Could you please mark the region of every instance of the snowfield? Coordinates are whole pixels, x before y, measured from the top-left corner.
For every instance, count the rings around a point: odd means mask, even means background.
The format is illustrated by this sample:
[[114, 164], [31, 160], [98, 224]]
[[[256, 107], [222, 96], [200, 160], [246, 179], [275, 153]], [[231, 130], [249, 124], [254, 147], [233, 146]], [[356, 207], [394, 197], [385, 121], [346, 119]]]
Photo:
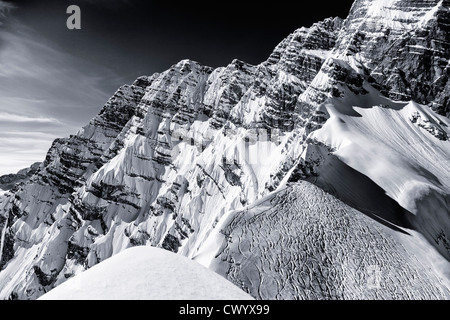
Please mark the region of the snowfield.
[[[450, 240], [446, 235], [450, 227], [449, 209], [450, 205], [450, 120], [435, 113], [427, 107], [414, 102], [397, 102], [383, 97], [369, 86], [365, 86], [369, 93], [362, 98], [347, 92], [345, 100], [332, 100], [320, 108], [329, 118], [322, 128], [312, 133], [309, 139], [327, 146], [326, 154], [319, 156], [304, 153], [303, 157], [306, 162], [316, 162], [316, 172], [319, 176], [314, 182], [345, 202], [366, 213], [371, 212], [376, 219], [398, 226], [416, 230], [424, 235], [426, 239], [435, 245], [443, 256], [450, 260]], [[317, 149], [321, 147], [311, 146], [307, 148]], [[332, 150], [332, 156], [328, 156], [328, 150]]]
[[398, 232], [377, 222], [340, 201], [307, 181], [303, 181], [266, 197], [244, 210], [231, 212], [223, 219], [194, 259], [222, 275], [237, 285], [244, 287], [256, 299], [279, 299], [283, 300], [298, 299], [450, 299], [449, 263], [420, 235], [410, 229], [409, 234]]
[[253, 300], [252, 297], [220, 276], [197, 263], [184, 257], [165, 250], [152, 247], [135, 247], [127, 249], [84, 272], [70, 279], [41, 297], [40, 300], [181, 300]]

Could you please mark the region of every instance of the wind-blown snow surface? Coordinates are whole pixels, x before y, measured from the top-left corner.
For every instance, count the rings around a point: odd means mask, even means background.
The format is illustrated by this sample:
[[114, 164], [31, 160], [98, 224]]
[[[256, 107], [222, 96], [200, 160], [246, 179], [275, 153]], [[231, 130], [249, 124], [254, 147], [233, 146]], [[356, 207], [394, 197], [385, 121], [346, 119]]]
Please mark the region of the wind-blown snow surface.
[[250, 292], [256, 299], [450, 299], [450, 281], [442, 274], [450, 271], [450, 263], [444, 259], [418, 234], [408, 235], [400, 233], [378, 223], [310, 183], [304, 181], [267, 196], [245, 210], [230, 212], [223, 219], [194, 259]]
[[42, 300], [253, 300], [253, 298], [231, 283], [212, 271], [187, 258], [162, 249], [151, 247], [134, 247], [123, 251], [62, 284], [39, 298]]
[[[399, 226], [399, 219], [403, 221], [404, 226], [420, 231], [430, 242], [434, 242], [443, 256], [450, 260], [450, 240], [444, 236], [450, 228], [449, 208], [450, 204], [450, 144], [448, 140], [450, 136], [450, 122], [447, 118], [437, 115], [425, 106], [415, 103], [394, 102], [372, 92], [363, 99], [351, 99], [352, 93], [347, 93], [347, 99], [324, 104], [321, 109], [329, 118], [322, 128], [311, 134], [310, 139], [327, 146], [338, 159], [350, 167], [368, 178], [385, 192], [386, 196], [396, 201], [405, 211], [395, 216], [387, 214], [388, 208], [379, 207], [379, 212], [374, 214]], [[357, 209], [368, 205], [368, 200], [360, 201], [356, 195], [362, 191], [353, 183], [353, 190], [345, 187], [355, 175], [348, 172], [341, 176], [341, 182], [336, 179], [337, 175], [324, 166], [318, 165], [317, 171], [321, 181], [333, 187], [334, 193], [338, 198], [352, 198]], [[303, 157], [309, 158], [306, 150]], [[373, 191], [370, 196], [376, 197]], [[369, 195], [369, 185], [366, 191]]]

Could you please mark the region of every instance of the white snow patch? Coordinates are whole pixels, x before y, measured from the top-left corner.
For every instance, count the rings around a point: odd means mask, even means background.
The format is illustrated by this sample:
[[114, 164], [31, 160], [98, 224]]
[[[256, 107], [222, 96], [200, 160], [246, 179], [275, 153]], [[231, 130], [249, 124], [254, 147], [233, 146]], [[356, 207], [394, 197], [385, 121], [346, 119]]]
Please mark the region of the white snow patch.
[[159, 300], [253, 300], [253, 298], [227, 280], [197, 263], [187, 258], [162, 249], [147, 246], [129, 248], [74, 277], [39, 298], [41, 300]]
[[[437, 123], [444, 123], [440, 128], [448, 133], [450, 124], [449, 120], [434, 114], [424, 106], [412, 102], [399, 109], [377, 106], [371, 108], [363, 107], [353, 107], [359, 116], [344, 114], [341, 106], [328, 104], [326, 108], [331, 117], [321, 129], [313, 133], [312, 137], [337, 149], [336, 155], [350, 166], [369, 177], [385, 190], [389, 196], [397, 200], [408, 210], [413, 210], [411, 199], [405, 199], [403, 192], [411, 189], [411, 183], [415, 181], [417, 186], [424, 184], [450, 192], [450, 173], [448, 169], [450, 149], [450, 143], [446, 141], [441, 141], [408, 119], [413, 113], [418, 112], [425, 118]], [[439, 182], [434, 178], [439, 176]]]
[[331, 55], [331, 50], [312, 49], [311, 49], [303, 49], [302, 51], [307, 54], [321, 58], [324, 60], [328, 59]]

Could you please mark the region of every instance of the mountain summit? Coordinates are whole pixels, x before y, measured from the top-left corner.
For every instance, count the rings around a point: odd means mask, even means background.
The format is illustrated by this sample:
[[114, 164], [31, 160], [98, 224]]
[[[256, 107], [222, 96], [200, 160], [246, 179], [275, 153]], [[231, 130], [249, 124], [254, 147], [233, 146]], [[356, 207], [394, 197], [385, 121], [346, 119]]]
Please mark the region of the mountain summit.
[[140, 77], [132, 84], [121, 87], [89, 123], [72, 136], [55, 140], [38, 172], [0, 197], [0, 299], [35, 299], [72, 277], [132, 246], [155, 246], [191, 258], [215, 271], [258, 299], [388, 299], [399, 298], [448, 299], [450, 295], [450, 156], [449, 49], [450, 1], [386, 0], [356, 0], [346, 20], [331, 18], [296, 30], [277, 46], [267, 60], [256, 66], [237, 60], [224, 67], [214, 69], [190, 60], [183, 60], [160, 74]]

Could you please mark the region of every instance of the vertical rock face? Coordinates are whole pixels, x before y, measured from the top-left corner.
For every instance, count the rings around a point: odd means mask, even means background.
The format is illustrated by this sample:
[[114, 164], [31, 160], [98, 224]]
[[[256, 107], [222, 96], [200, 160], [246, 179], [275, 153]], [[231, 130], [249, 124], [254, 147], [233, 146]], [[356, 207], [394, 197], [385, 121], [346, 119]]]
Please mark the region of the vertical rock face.
[[[449, 104], [447, 100], [448, 84], [449, 39], [450, 39], [448, 22], [449, 18], [449, 1], [424, 1], [384, 0], [382, 1], [356, 1], [352, 7], [348, 17], [345, 21], [335, 47], [333, 57], [340, 62], [328, 61], [328, 69], [323, 73], [330, 75], [329, 69], [337, 71], [342, 69], [342, 62], [349, 63], [353, 68], [344, 67], [344, 72], [337, 72], [333, 78], [338, 82], [346, 77], [349, 70], [355, 68], [368, 77], [367, 80], [384, 95], [395, 100], [413, 100], [423, 104], [427, 104], [439, 113], [448, 117], [449, 113]], [[311, 89], [323, 93], [325, 83], [330, 84], [329, 79], [316, 82]], [[328, 86], [328, 90], [334, 89], [333, 95], [338, 96], [344, 93], [341, 89], [340, 93], [335, 86]], [[361, 83], [361, 79], [353, 79], [353, 90]]]
[[442, 115], [449, 116], [448, 85], [450, 49], [450, 22], [449, 1], [413, 1], [399, 0], [395, 1], [359, 1], [353, 6], [337, 44], [338, 52], [344, 55], [351, 55], [367, 69], [370, 83], [386, 96], [396, 100], [413, 100], [422, 104], [427, 104]]
[[[384, 239], [385, 228], [373, 227], [379, 222], [396, 230], [411, 229], [429, 241], [447, 260], [450, 254], [448, 217], [450, 178], [443, 163], [450, 153], [448, 142], [450, 131], [448, 93], [448, 1], [357, 0], [347, 19], [331, 18], [295, 31], [279, 44], [265, 62], [255, 66], [236, 60], [225, 67], [213, 69], [185, 59], [163, 73], [138, 78], [133, 84], [121, 87], [93, 120], [74, 135], [54, 142], [37, 174], [0, 198], [0, 298], [34, 299], [76, 274], [131, 246], [146, 245], [159, 247], [193, 258], [208, 248], [224, 261], [211, 260], [204, 262], [237, 284], [245, 278], [245, 289], [260, 298], [313, 298], [308, 288], [327, 287], [316, 298], [374, 297], [372, 293], [358, 287], [334, 284], [330, 265], [326, 264], [327, 275], [312, 276], [324, 266], [312, 252], [326, 251], [332, 243], [328, 238], [316, 245], [308, 230], [314, 227], [314, 219], [301, 206], [312, 206], [308, 201], [290, 199], [305, 220], [296, 219], [291, 229], [278, 233], [277, 238], [299, 232], [308, 245], [298, 247], [290, 259], [306, 259], [311, 279], [290, 280], [275, 258], [264, 268], [272, 273], [272, 283], [287, 284], [282, 289], [274, 284], [259, 292], [252, 278], [252, 269], [243, 266], [260, 260], [246, 257], [235, 243], [226, 251], [217, 234], [223, 228], [225, 236], [235, 235], [243, 245], [261, 225], [243, 209], [250, 205], [256, 206], [255, 215], [271, 203], [266, 196], [304, 179], [330, 194], [319, 211], [337, 233], [348, 228], [329, 213], [339, 206], [342, 219], [354, 214], [366, 214], [377, 222], [358, 217], [357, 236], [333, 244], [361, 251], [366, 238], [361, 230], [374, 229], [367, 237], [385, 240], [386, 262], [400, 255], [405, 263], [413, 263], [405, 256], [417, 253], [398, 249], [399, 240]], [[439, 282], [437, 275], [426, 271], [426, 266], [415, 264], [405, 273]], [[369, 197], [375, 189], [383, 203], [394, 204], [386, 210], [394, 216], [385, 216]], [[440, 292], [427, 287], [426, 296], [415, 290], [411, 297], [449, 297], [445, 284]], [[409, 180], [385, 173], [398, 166], [408, 168]], [[288, 213], [277, 219], [260, 216], [267, 221], [287, 225]], [[233, 225], [230, 212], [246, 223], [240, 230]], [[258, 248], [258, 258], [271, 247], [267, 243]], [[337, 277], [344, 283], [349, 276], [340, 268]], [[280, 193], [274, 206], [283, 204], [287, 193]], [[322, 194], [312, 187], [295, 188], [314, 194]], [[400, 272], [394, 274], [395, 281], [407, 281]], [[281, 250], [290, 242], [276, 241]], [[381, 152], [375, 155], [369, 146], [377, 146]], [[360, 149], [348, 148], [358, 141]], [[402, 156], [398, 155], [390, 150], [402, 150]], [[241, 265], [229, 261], [238, 257]], [[414, 189], [417, 180], [423, 188]], [[374, 172], [380, 162], [385, 166]], [[211, 248], [213, 237], [219, 241]], [[408, 297], [404, 289], [399, 296]], [[340, 183], [347, 178], [350, 185]]]

